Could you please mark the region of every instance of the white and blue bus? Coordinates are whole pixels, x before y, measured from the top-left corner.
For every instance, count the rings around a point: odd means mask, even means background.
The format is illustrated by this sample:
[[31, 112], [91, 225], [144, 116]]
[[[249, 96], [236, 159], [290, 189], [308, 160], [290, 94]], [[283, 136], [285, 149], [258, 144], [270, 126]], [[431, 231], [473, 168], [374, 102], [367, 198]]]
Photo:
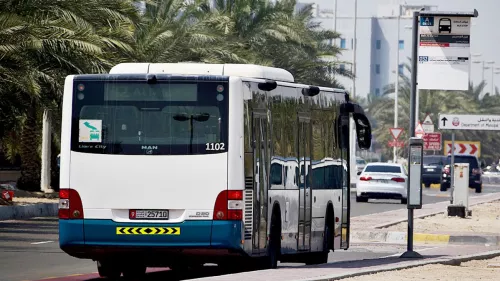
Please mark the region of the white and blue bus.
[[[211, 263], [232, 267], [251, 264], [266, 268], [276, 268], [278, 260], [315, 264], [327, 262], [329, 250], [349, 248], [350, 173], [349, 164], [349, 129], [356, 130], [359, 148], [368, 149], [371, 143], [371, 127], [361, 107], [349, 101], [349, 97], [344, 90], [297, 84], [290, 73], [282, 69], [253, 65], [180, 63], [170, 64], [127, 63], [117, 65], [107, 74], [74, 75], [66, 78], [63, 102], [60, 172], [59, 237], [61, 249], [72, 256], [96, 261], [100, 276], [110, 278], [143, 275], [148, 267], [186, 268]], [[350, 118], [354, 118], [356, 128], [349, 128]]]

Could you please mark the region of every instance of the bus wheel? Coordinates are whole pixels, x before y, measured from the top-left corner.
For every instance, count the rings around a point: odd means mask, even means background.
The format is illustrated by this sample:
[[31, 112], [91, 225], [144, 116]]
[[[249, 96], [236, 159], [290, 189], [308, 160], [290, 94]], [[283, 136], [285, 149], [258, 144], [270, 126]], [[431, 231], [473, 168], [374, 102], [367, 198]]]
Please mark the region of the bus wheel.
[[325, 225], [324, 239], [323, 244], [323, 251], [321, 252], [310, 253], [306, 260], [306, 265], [311, 265], [328, 263], [328, 257], [330, 249], [330, 247], [329, 249], [330, 243], [334, 243], [330, 240], [334, 240], [331, 237], [333, 229], [328, 219], [327, 221], [327, 225]]
[[116, 280], [120, 278], [121, 274], [119, 267], [115, 264], [109, 261], [97, 261], [97, 267], [100, 277], [106, 278], [112, 280]]
[[278, 261], [280, 252], [281, 232], [280, 218], [276, 211], [274, 212], [271, 219], [270, 236], [267, 252], [268, 252], [268, 256], [264, 260], [264, 268], [269, 269], [273, 269], [277, 268]]
[[123, 271], [123, 275], [126, 280], [142, 280], [146, 272], [146, 266], [139, 264], [135, 264], [137, 265], [127, 265], [125, 269]]

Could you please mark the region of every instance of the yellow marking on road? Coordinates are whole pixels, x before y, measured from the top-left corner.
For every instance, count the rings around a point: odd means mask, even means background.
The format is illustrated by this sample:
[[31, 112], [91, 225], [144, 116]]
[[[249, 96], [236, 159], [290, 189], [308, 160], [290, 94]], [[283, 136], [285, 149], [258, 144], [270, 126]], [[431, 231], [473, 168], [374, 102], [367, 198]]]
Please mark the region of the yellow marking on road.
[[81, 276], [85, 274], [73, 274], [71, 275], [67, 275], [71, 277], [77, 276]]

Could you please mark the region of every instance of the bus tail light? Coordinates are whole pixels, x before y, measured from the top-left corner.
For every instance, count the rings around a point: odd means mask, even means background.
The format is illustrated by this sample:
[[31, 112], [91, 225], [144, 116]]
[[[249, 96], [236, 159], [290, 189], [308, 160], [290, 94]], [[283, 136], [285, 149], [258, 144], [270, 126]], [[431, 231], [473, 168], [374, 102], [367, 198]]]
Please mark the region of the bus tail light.
[[243, 220], [243, 190], [225, 190], [220, 192], [216, 200], [214, 209], [213, 220]]
[[60, 189], [59, 194], [59, 219], [83, 219], [84, 217], [82, 201], [80, 196], [76, 190], [72, 189]]

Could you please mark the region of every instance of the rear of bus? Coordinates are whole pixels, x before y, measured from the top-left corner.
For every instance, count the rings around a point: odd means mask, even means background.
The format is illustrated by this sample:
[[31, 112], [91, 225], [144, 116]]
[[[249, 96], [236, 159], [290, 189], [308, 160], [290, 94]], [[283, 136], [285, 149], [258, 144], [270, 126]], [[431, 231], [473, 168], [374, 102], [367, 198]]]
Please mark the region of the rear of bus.
[[229, 130], [230, 102], [228, 77], [214, 76], [209, 78], [160, 75], [122, 75], [90, 75], [70, 76], [66, 80], [63, 108], [61, 157], [61, 183], [59, 212], [60, 246], [64, 251], [73, 256], [97, 260], [112, 257], [148, 258], [162, 264], [156, 257], [167, 258], [174, 260], [182, 256], [202, 256], [209, 257], [241, 253], [242, 229], [242, 191], [228, 189], [228, 155], [231, 151], [229, 140]]

